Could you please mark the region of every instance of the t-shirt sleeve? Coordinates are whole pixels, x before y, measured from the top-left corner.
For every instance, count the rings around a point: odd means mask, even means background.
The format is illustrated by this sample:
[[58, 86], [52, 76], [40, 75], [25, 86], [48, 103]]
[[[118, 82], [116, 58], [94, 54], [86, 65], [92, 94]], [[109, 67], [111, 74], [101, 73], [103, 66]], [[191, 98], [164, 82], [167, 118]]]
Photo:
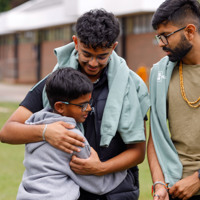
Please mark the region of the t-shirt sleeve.
[[45, 78], [39, 82], [34, 86], [31, 89], [27, 94], [23, 101], [20, 104], [20, 106], [23, 106], [29, 110], [33, 113], [34, 113], [42, 109], [43, 109], [43, 104], [42, 97], [43, 89], [45, 85], [47, 78], [47, 77]]

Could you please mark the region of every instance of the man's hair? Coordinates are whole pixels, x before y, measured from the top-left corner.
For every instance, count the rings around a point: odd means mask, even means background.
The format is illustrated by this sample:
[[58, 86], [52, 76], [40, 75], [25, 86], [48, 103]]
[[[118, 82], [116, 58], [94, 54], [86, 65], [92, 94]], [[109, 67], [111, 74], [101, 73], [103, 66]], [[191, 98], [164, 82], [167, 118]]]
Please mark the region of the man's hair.
[[92, 83], [87, 76], [76, 70], [72, 68], [68, 67], [65, 68], [59, 69], [53, 72], [48, 78], [46, 82], [46, 91], [49, 102], [52, 108], [54, 108], [54, 106], [55, 102], [60, 101], [70, 101], [78, 98], [83, 95], [85, 95], [93, 91], [93, 85]]
[[120, 27], [118, 19], [115, 17], [113, 13], [108, 12], [103, 9], [94, 9], [96, 10], [91, 10], [82, 15], [77, 21], [76, 26], [76, 31], [77, 35], [81, 42], [85, 44], [88, 47], [92, 47], [93, 49], [100, 48], [109, 48], [115, 43], [120, 31]]
[[166, 0], [161, 4], [154, 14], [152, 20], [152, 25], [155, 30], [157, 30], [158, 26], [163, 23], [164, 24], [168, 24], [166, 23], [170, 22], [174, 25], [181, 27], [181, 26], [185, 26], [189, 23], [191, 23], [195, 25], [197, 28], [199, 32], [200, 30], [200, 3], [196, 0]]

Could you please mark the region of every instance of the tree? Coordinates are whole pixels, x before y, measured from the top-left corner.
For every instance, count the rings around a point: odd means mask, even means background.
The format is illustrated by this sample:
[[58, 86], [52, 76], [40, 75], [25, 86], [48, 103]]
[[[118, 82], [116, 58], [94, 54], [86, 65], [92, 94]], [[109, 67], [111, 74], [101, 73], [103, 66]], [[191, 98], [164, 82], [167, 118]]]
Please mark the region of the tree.
[[0, 0], [0, 12], [6, 11], [10, 9], [11, 9], [11, 5], [10, 4], [11, 0]]
[[24, 3], [28, 1], [29, 0], [0, 0], [0, 12], [7, 11]]

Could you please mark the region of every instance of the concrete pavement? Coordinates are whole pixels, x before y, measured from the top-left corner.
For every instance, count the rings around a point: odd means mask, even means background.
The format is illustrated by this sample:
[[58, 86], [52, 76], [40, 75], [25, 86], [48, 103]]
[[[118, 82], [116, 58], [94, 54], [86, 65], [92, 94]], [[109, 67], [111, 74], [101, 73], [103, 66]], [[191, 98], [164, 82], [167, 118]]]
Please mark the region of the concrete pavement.
[[6, 83], [0, 82], [0, 102], [21, 102], [24, 98], [27, 93], [31, 88], [34, 85], [26, 84], [16, 84]]

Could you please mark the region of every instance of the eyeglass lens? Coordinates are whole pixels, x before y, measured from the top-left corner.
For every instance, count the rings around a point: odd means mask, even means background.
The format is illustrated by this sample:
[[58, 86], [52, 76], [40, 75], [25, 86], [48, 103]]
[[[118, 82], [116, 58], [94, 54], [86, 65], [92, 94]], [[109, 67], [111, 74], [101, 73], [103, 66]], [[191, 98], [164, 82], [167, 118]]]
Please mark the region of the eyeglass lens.
[[86, 111], [86, 110], [89, 104], [92, 108], [92, 102], [93, 102], [91, 98], [90, 102], [86, 103], [82, 105], [82, 111]]
[[166, 45], [168, 44], [167, 38], [163, 35], [158, 35], [160, 36], [156, 36], [156, 39], [158, 43], [162, 42], [163, 43]]

